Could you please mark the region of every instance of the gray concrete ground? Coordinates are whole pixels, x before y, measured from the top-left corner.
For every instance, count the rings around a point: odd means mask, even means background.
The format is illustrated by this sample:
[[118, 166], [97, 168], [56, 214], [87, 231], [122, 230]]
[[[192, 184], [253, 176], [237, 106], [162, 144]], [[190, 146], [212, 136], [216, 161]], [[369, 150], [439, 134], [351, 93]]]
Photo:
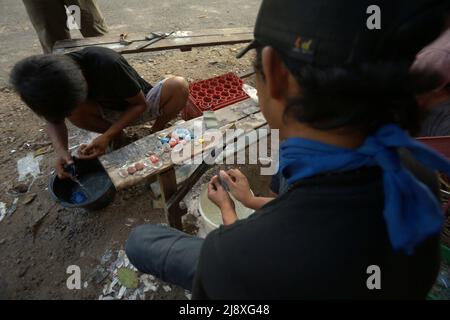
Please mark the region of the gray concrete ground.
[[[219, 28], [253, 26], [260, 2], [260, 0], [247, 0], [243, 1], [235, 0], [220, 1], [212, 0], [166, 0], [162, 1], [152, 0], [97, 0], [112, 33], [118, 35], [123, 32], [141, 32], [159, 30], [193, 30], [207, 28]], [[16, 61], [29, 55], [41, 53], [41, 48], [33, 28], [29, 20], [22, 1], [18, 0], [0, 0], [0, 88], [6, 85], [9, 71]], [[74, 32], [74, 37], [79, 36]]]

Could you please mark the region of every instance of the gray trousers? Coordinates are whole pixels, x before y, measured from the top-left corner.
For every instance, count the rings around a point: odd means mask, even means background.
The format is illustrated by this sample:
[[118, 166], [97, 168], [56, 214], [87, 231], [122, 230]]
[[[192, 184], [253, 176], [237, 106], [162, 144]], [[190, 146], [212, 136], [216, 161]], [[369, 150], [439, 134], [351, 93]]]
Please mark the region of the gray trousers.
[[139, 226], [133, 229], [127, 241], [125, 249], [127, 255], [131, 263], [140, 271], [147, 274], [151, 274], [161, 279], [166, 282], [180, 286], [187, 290], [191, 291], [201, 249], [204, 239], [186, 234], [176, 229], [165, 226], [148, 224]]
[[80, 31], [84, 37], [92, 37], [104, 35], [108, 30], [101, 12], [94, 0], [23, 0], [26, 9], [31, 22], [39, 38], [44, 53], [51, 53], [54, 43], [59, 40], [70, 39], [70, 33], [67, 27], [67, 18], [66, 11], [64, 6], [79, 5], [81, 13]]

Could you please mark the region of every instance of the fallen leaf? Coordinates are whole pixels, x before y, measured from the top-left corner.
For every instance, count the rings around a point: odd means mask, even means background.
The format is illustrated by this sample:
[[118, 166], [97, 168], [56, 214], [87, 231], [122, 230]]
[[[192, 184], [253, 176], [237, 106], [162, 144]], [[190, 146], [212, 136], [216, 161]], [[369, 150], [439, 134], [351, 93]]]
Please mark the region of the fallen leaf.
[[33, 202], [37, 195], [35, 194], [37, 193], [33, 193], [26, 195], [23, 201], [23, 205], [24, 204], [26, 205], [31, 203], [32, 202]]
[[138, 278], [136, 273], [134, 270], [127, 268], [119, 268], [117, 274], [120, 284], [125, 287], [129, 289], [134, 289], [138, 287]]
[[50, 146], [43, 147], [36, 150], [34, 154], [35, 157], [51, 152], [53, 149], [52, 145], [48, 145]]

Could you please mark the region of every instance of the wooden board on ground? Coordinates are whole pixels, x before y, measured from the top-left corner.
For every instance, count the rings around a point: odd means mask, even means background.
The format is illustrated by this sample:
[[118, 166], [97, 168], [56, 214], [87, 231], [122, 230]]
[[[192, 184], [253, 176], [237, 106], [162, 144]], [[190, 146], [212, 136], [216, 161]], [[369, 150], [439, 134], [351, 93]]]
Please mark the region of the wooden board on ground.
[[93, 46], [107, 47], [123, 54], [143, 52], [159, 51], [173, 49], [179, 49], [182, 51], [186, 51], [190, 50], [194, 47], [199, 47], [236, 44], [249, 42], [253, 40], [253, 28], [228, 28], [226, 29], [213, 29], [193, 31], [176, 31], [168, 37], [160, 40], [150, 45], [145, 48], [139, 49], [140, 46], [148, 41], [145, 37], [152, 32], [136, 34], [129, 34], [125, 40], [132, 42], [127, 45], [120, 42], [120, 35], [109, 34], [101, 37], [97, 37], [82, 39], [70, 39], [57, 41], [53, 49], [53, 53], [64, 53], [81, 50], [86, 47]]
[[[125, 147], [100, 157], [100, 161], [110, 177], [117, 190], [126, 188], [134, 185], [157, 174], [161, 173], [173, 167], [171, 157], [171, 153], [165, 153], [162, 158], [163, 162], [163, 166], [157, 169], [148, 167], [138, 174], [131, 175], [125, 178], [120, 176], [119, 171], [125, 167], [148, 159], [147, 154], [156, 148], [159, 135], [167, 135], [176, 128], [172, 127], [140, 139]], [[259, 108], [253, 100], [249, 99], [240, 102], [216, 111], [215, 113], [219, 123], [219, 129], [223, 132], [233, 124], [237, 127], [246, 131], [259, 128], [266, 124], [266, 120], [259, 111]], [[194, 122], [203, 119], [199, 117], [186, 122], [177, 127], [193, 128]], [[190, 158], [192, 158], [204, 151], [194, 147]]]

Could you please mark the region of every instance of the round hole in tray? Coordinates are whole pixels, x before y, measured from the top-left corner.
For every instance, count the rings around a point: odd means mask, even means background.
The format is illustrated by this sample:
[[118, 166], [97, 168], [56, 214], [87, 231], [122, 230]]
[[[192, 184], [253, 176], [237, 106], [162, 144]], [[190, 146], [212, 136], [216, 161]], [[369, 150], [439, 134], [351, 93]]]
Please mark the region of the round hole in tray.
[[205, 89], [207, 89], [209, 86], [206, 84], [202, 84], [201, 87]]
[[224, 97], [228, 97], [229, 95], [229, 93], [227, 92], [223, 92], [220, 94]]
[[237, 90], [233, 89], [232, 88], [229, 92], [232, 94], [237, 94]]
[[213, 94], [214, 92], [214, 90], [210, 89], [208, 89], [207, 92], [209, 94]]
[[226, 83], [225, 82], [225, 80], [223, 79], [219, 79], [218, 82], [222, 84]]
[[219, 95], [213, 95], [213, 99], [217, 100], [221, 98], [220, 97]]
[[206, 95], [204, 92], [200, 91], [199, 93], [198, 91], [198, 96], [201, 97], [207, 96]]
[[209, 97], [204, 97], [203, 100], [204, 102], [209, 103], [213, 100]]
[[219, 92], [223, 91], [223, 87], [218, 87], [217, 86], [216, 91]]
[[226, 85], [225, 83], [224, 88], [229, 89], [231, 89], [231, 85], [227, 84]]

